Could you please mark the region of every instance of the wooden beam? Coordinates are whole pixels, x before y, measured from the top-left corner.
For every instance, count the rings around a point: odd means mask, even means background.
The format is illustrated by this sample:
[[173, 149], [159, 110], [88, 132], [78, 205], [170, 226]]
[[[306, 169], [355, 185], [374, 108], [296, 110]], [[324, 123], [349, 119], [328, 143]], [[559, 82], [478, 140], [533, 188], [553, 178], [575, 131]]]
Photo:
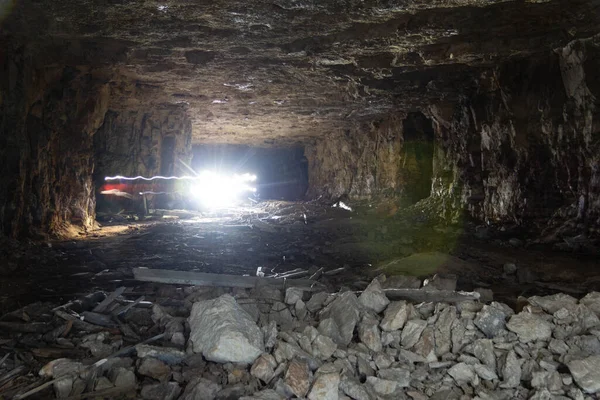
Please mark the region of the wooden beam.
[[259, 287], [265, 285], [282, 288], [289, 287], [298, 287], [308, 291], [313, 290], [322, 290], [322, 285], [315, 281], [304, 279], [281, 279], [250, 276], [246, 276], [180, 271], [157, 269], [135, 268], [133, 270], [135, 280], [160, 283], [204, 286], [233, 287], [250, 288]]

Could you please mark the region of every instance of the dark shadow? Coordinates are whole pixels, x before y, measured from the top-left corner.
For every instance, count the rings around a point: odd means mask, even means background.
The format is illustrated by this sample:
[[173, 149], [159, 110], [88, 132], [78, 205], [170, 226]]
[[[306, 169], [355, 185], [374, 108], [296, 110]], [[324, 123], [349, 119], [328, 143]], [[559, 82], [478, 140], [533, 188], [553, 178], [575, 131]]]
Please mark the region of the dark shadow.
[[431, 193], [433, 170], [434, 136], [432, 121], [420, 112], [414, 112], [408, 114], [406, 118], [403, 122], [403, 133], [404, 143], [402, 152], [403, 174], [405, 186], [405, 195], [408, 201], [415, 203], [422, 199], [429, 197]]

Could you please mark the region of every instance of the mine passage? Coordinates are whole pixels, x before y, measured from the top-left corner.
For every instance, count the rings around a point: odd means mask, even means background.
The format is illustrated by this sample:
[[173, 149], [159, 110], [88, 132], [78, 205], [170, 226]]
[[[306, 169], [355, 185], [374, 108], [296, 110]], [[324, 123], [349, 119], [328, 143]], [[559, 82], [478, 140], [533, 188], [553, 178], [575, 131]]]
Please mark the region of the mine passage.
[[25, 399], [341, 399], [565, 399], [600, 399], [600, 3], [591, 0], [495, 1], [472, 0], [391, 2], [314, 0], [258, 2], [216, 1], [90, 1], [0, 0], [0, 399]]

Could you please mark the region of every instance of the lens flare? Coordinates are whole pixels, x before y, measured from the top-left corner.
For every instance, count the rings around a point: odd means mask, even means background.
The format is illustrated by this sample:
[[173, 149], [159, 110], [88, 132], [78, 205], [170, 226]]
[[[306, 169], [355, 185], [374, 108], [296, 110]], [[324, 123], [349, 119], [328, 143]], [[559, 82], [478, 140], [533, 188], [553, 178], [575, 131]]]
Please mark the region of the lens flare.
[[235, 204], [236, 202], [244, 192], [256, 192], [255, 188], [249, 186], [246, 182], [252, 182], [256, 180], [256, 176], [249, 174], [226, 176], [210, 171], [203, 171], [199, 176], [197, 181], [192, 187], [190, 191], [191, 195], [199, 201], [206, 207], [213, 208], [227, 207]]

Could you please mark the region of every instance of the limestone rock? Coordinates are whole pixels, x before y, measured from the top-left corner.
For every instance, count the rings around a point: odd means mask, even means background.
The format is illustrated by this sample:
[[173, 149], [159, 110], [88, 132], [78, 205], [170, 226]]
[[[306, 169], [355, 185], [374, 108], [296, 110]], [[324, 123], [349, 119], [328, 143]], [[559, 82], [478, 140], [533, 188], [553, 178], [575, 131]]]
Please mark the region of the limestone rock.
[[375, 393], [381, 396], [390, 396], [396, 394], [401, 389], [396, 381], [383, 379], [371, 376], [369, 376], [366, 381], [368, 385], [372, 388]]
[[294, 305], [303, 298], [304, 292], [301, 288], [291, 287], [286, 289], [285, 298], [285, 303], [289, 305]]
[[463, 362], [455, 365], [448, 370], [448, 374], [459, 384], [472, 382], [475, 378], [475, 373], [472, 365], [469, 365]]
[[217, 398], [217, 394], [222, 388], [222, 386], [210, 380], [206, 379], [202, 377], [196, 377], [187, 384], [184, 392], [178, 400], [195, 400], [199, 399], [206, 400], [212, 400]]
[[364, 318], [362, 322], [358, 325], [358, 335], [361, 342], [365, 344], [370, 350], [374, 352], [378, 352], [382, 350], [381, 335], [378, 326], [378, 321], [370, 318]]
[[321, 309], [323, 305], [323, 304], [328, 297], [328, 293], [324, 292], [319, 292], [317, 293], [312, 295], [312, 296], [306, 304], [306, 308], [311, 312], [315, 312]]
[[330, 338], [326, 336], [319, 334], [312, 343], [312, 350], [313, 350], [312, 354], [316, 357], [322, 359], [320, 360], [325, 360], [331, 357], [337, 348], [337, 344]]
[[409, 349], [415, 345], [419, 340], [423, 332], [427, 326], [427, 322], [423, 320], [411, 320], [406, 323], [406, 325], [402, 331], [401, 340], [402, 347]]
[[151, 357], [147, 357], [142, 359], [138, 368], [138, 373], [145, 376], [148, 376], [161, 382], [165, 382], [169, 380], [171, 376], [171, 369], [166, 364], [159, 360], [155, 358]]
[[250, 371], [251, 375], [261, 380], [265, 383], [270, 382], [274, 375], [274, 371], [277, 366], [277, 362], [273, 356], [267, 353], [264, 353], [255, 360], [252, 366]]
[[507, 325], [507, 328], [518, 335], [520, 341], [527, 343], [538, 340], [549, 340], [552, 334], [553, 325], [536, 315], [526, 312], [522, 312], [511, 317]]
[[503, 378], [503, 382], [501, 385], [502, 388], [512, 388], [516, 387], [520, 384], [522, 371], [521, 367], [521, 363], [517, 358], [515, 351], [510, 350], [507, 355], [502, 372]]
[[189, 341], [194, 352], [202, 353], [207, 360], [218, 362], [252, 363], [264, 350], [263, 335], [261, 331], [251, 318], [237, 303], [234, 298], [229, 295], [224, 295], [216, 299], [198, 302], [193, 305], [189, 320], [191, 331]]
[[338, 400], [339, 396], [338, 395], [339, 391], [340, 375], [334, 372], [332, 373], [327, 373], [317, 374], [317, 376], [308, 395], [308, 400]]
[[575, 360], [568, 363], [567, 365], [577, 385], [583, 389], [587, 393], [595, 393], [600, 391], [600, 355], [594, 355], [581, 360]]
[[590, 310], [596, 314], [596, 316], [600, 317], [600, 292], [592, 292], [590, 293], [589, 293], [580, 300], [580, 304], [582, 304], [589, 308]]
[[380, 369], [377, 373], [378, 377], [387, 380], [395, 381], [399, 388], [400, 387], [408, 387], [410, 383], [410, 371], [405, 368], [391, 368], [387, 369]]
[[138, 358], [142, 358], [151, 357], [159, 360], [169, 365], [180, 364], [185, 358], [185, 354], [180, 350], [168, 347], [164, 347], [140, 344], [135, 347], [137, 354]]
[[559, 293], [554, 295], [546, 296], [535, 296], [528, 298], [529, 303], [539, 307], [549, 314], [555, 314], [559, 309], [564, 308], [572, 310], [577, 304], [577, 299], [567, 294]]
[[140, 393], [142, 398], [146, 400], [172, 400], [177, 399], [181, 391], [179, 384], [175, 382], [167, 382], [169, 383], [164, 383], [145, 385], [142, 389]]
[[352, 378], [345, 375], [341, 377], [340, 384], [340, 388], [344, 394], [355, 400], [372, 400], [364, 386]]
[[359, 297], [358, 300], [364, 307], [376, 313], [383, 311], [390, 302], [383, 291], [380, 283], [378, 279], [374, 279], [369, 285], [362, 293]]
[[308, 364], [306, 362], [295, 359], [290, 362], [285, 375], [285, 384], [287, 389], [292, 393], [298, 397], [301, 398], [305, 397], [310, 387], [310, 373]]
[[340, 295], [321, 312], [321, 319], [318, 328], [320, 333], [333, 339], [339, 345], [347, 346], [352, 339], [356, 325], [360, 317], [360, 304], [355, 295], [351, 292], [345, 292]]
[[474, 323], [488, 338], [493, 338], [505, 329], [507, 313], [503, 309], [490, 305], [485, 305], [481, 311], [477, 313]]
[[380, 325], [382, 330], [387, 331], [393, 331], [401, 329], [405, 324], [409, 317], [412, 306], [405, 301], [397, 301], [389, 304], [385, 310], [384, 317]]

